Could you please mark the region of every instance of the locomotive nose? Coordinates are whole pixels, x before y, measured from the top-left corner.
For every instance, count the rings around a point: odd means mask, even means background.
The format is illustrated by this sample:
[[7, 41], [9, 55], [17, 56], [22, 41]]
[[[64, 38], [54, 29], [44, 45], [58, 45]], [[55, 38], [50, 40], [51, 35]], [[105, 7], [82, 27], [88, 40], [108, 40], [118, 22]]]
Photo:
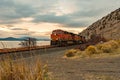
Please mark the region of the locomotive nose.
[[80, 44], [80, 43], [84, 41], [81, 41], [84, 39], [81, 39], [81, 36], [79, 36], [76, 34], [65, 31], [61, 30], [57, 29], [59, 30], [54, 30], [51, 35], [51, 45], [55, 45], [58, 46], [56, 45], [62, 46], [63, 45], [67, 45]]

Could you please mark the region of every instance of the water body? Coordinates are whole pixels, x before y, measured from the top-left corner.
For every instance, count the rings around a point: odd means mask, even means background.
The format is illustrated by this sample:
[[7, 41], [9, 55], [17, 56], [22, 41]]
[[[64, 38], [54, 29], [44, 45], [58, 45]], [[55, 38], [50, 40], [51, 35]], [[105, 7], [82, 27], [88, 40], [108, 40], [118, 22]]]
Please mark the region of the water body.
[[[20, 41], [0, 41], [0, 49], [5, 48], [17, 48], [22, 46], [18, 44], [22, 42]], [[37, 41], [37, 46], [50, 45], [50, 41]]]

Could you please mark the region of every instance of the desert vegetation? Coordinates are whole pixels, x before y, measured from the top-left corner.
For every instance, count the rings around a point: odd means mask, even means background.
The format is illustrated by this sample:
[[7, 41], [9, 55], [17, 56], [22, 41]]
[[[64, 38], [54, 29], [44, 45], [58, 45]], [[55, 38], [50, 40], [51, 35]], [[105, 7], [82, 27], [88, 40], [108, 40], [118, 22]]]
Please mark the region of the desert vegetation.
[[98, 45], [91, 45], [87, 47], [84, 51], [82, 51], [78, 49], [72, 49], [65, 52], [65, 56], [68, 57], [82, 57], [80, 58], [85, 57], [95, 57], [93, 56], [98, 57], [102, 56], [100, 57], [102, 57], [114, 55], [119, 55], [120, 53], [120, 40], [112, 40], [107, 42], [101, 43], [96, 44]]
[[66, 51], [65, 55], [68, 57], [73, 57], [77, 55], [78, 54], [80, 54], [80, 50], [78, 49], [73, 49]]
[[50, 80], [49, 76], [48, 75], [47, 65], [41, 65], [40, 59], [36, 59], [32, 62], [24, 61], [26, 60], [20, 61], [13, 61], [12, 59], [8, 58], [0, 62], [0, 80]]

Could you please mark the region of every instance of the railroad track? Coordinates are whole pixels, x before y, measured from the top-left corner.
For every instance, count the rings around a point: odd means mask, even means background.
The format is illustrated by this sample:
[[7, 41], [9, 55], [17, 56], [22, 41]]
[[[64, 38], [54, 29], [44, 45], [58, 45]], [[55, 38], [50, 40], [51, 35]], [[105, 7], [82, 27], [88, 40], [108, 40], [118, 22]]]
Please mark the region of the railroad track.
[[43, 49], [54, 48], [58, 46], [54, 46], [46, 45], [44, 46], [38, 46], [30, 47], [26, 47], [14, 48], [8, 48], [0, 49], [0, 54], [4, 54], [17, 52], [21, 52], [25, 51], [36, 50]]
[[[19, 52], [30, 51], [35, 50], [46, 49], [53, 48], [57, 48], [59, 46], [44, 45], [46, 46], [37, 46], [31, 47], [27, 47], [13, 48], [8, 48], [0, 49], [0, 54], [5, 54], [10, 53]], [[87, 46], [91, 44], [92, 43], [86, 43], [82, 44], [78, 44], [80, 45], [74, 48], [76, 48], [82, 50], [84, 50]], [[64, 47], [69, 47], [67, 46], [61, 46]], [[71, 44], [71, 46], [72, 46], [72, 45]]]
[[[6, 54], [11, 53], [20, 52], [31, 51], [43, 49], [57, 48], [61, 48], [62, 47], [48, 45], [44, 45], [46, 46], [37, 46], [31, 47], [27, 47], [13, 48], [8, 48], [0, 49], [0, 56], [2, 54]], [[61, 46], [64, 47], [70, 47], [68, 46]], [[75, 45], [71, 45], [69, 46], [73, 46]]]
[[38, 47], [34, 49], [34, 48], [29, 49], [28, 47], [28, 49], [20, 50], [20, 48], [15, 49], [17, 50], [12, 51], [12, 50], [0, 52], [0, 61], [7, 59], [5, 58], [9, 59], [9, 58], [13, 60], [17, 60], [21, 59], [25, 58], [23, 59], [29, 58], [33, 58], [34, 56], [43, 55], [51, 54], [58, 53], [60, 51], [64, 51], [70, 49], [72, 49], [80, 45], [72, 45], [70, 46], [63, 47], [51, 46], [46, 46], [48, 47], [44, 46], [40, 46], [38, 49]]

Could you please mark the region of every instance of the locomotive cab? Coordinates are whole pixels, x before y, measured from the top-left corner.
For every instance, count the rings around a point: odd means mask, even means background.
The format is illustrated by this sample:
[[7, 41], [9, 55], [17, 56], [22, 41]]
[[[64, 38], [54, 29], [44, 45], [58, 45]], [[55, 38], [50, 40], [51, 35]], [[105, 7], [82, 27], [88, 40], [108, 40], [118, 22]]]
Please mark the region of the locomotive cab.
[[64, 32], [61, 30], [54, 30], [51, 35], [51, 45], [61, 46], [63, 39]]
[[76, 44], [79, 44], [83, 42], [82, 40], [84, 40], [83, 37], [76, 34], [75, 34], [65, 31], [58, 29], [56, 30], [54, 30], [51, 35], [51, 45], [54, 46], [52, 45], [57, 46], [64, 46]]

